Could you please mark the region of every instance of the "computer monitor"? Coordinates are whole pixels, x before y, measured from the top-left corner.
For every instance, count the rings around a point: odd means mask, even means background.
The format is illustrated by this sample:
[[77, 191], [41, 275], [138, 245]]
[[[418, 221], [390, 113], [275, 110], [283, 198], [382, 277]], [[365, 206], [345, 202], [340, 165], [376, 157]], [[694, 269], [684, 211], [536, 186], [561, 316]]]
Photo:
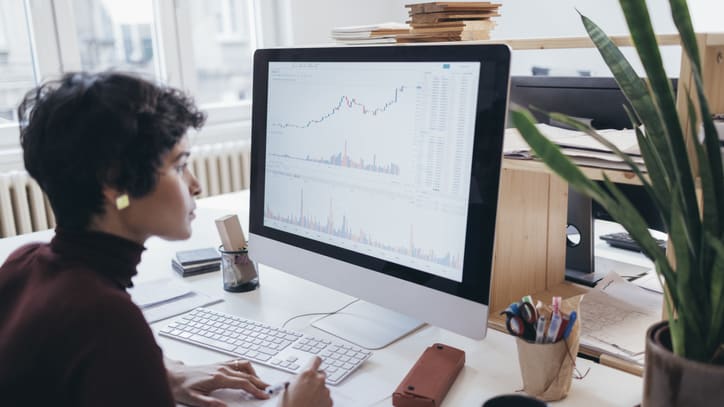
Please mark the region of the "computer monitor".
[[[511, 83], [510, 102], [528, 108], [532, 106], [546, 111], [563, 113], [584, 120], [588, 120], [595, 129], [616, 129], [633, 128], [623, 106], [630, 105], [613, 77], [574, 77], [552, 76], [512, 76]], [[538, 122], [554, 125], [561, 125], [551, 121], [544, 113], [534, 110], [530, 110]]]
[[250, 254], [256, 261], [360, 298], [354, 309], [313, 323], [317, 326], [365, 347], [381, 347], [420, 325], [422, 321], [474, 338], [483, 338], [486, 333], [496, 212], [509, 79], [510, 51], [503, 45], [394, 46], [274, 49], [257, 50], [254, 59], [250, 223]]

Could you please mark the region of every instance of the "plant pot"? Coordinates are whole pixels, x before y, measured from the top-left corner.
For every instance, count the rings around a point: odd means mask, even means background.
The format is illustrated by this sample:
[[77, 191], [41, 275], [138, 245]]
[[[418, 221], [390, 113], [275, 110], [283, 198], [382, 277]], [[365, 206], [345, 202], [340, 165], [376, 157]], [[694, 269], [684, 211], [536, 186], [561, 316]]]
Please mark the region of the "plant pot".
[[647, 331], [644, 379], [643, 407], [674, 406], [724, 406], [724, 366], [702, 363], [686, 359], [673, 353], [671, 343], [668, 321], [662, 321], [651, 326]]

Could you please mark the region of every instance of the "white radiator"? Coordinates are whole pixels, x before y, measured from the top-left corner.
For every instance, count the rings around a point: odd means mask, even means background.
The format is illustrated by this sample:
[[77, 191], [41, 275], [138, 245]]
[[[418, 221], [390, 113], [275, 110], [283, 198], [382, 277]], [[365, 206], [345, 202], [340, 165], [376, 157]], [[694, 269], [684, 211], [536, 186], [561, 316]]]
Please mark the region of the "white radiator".
[[[0, 174], [0, 238], [12, 236], [55, 227], [55, 219], [47, 199], [38, 185], [25, 171], [13, 171]], [[250, 141], [222, 143], [193, 147], [190, 162], [192, 170], [201, 184], [202, 192], [201, 197], [217, 195], [249, 188]]]
[[250, 141], [240, 141], [203, 145], [192, 148], [191, 158], [192, 170], [201, 185], [202, 190], [201, 197], [212, 196], [225, 193], [233, 192], [249, 188], [250, 170]]
[[44, 230], [55, 226], [55, 219], [47, 199], [37, 183], [24, 171], [13, 171], [0, 175], [0, 237], [8, 237], [40, 230]]

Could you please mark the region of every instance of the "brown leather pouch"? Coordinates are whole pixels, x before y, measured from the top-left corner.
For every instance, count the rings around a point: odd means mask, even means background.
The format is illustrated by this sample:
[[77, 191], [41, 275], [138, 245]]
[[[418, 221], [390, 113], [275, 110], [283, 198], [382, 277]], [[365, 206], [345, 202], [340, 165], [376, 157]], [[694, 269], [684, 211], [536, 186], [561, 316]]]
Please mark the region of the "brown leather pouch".
[[464, 351], [442, 344], [436, 343], [426, 349], [398, 386], [393, 395], [393, 405], [397, 407], [435, 407], [439, 406], [461, 370], [465, 363], [465, 355]]

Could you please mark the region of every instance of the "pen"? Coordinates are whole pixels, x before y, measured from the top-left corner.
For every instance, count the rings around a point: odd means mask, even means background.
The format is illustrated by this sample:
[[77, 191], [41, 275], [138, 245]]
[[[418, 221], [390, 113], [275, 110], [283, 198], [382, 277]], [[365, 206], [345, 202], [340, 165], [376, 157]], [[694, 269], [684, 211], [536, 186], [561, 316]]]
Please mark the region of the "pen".
[[563, 334], [567, 327], [569, 320], [569, 316], [567, 316], [563, 314], [561, 314], [561, 321], [556, 337], [553, 342], [556, 342], [562, 339]]
[[563, 333], [562, 338], [565, 340], [569, 336], [573, 326], [576, 321], [577, 317], [577, 312], [573, 310], [570, 314], [568, 323]]
[[538, 319], [536, 327], [536, 333], [535, 342], [539, 344], [543, 343], [545, 327], [546, 320], [545, 316], [540, 316]]
[[283, 390], [284, 390], [288, 387], [290, 383], [287, 381], [285, 382], [280, 383], [273, 385], [268, 386], [265, 388], [265, 392], [270, 395], [278, 394], [279, 393]]
[[556, 296], [552, 297], [552, 303], [553, 313], [555, 314], [559, 314], [560, 312], [560, 307], [562, 298], [559, 296]]
[[546, 343], [555, 343], [561, 323], [561, 317], [560, 313], [554, 313], [551, 317], [549, 328], [545, 340]]

